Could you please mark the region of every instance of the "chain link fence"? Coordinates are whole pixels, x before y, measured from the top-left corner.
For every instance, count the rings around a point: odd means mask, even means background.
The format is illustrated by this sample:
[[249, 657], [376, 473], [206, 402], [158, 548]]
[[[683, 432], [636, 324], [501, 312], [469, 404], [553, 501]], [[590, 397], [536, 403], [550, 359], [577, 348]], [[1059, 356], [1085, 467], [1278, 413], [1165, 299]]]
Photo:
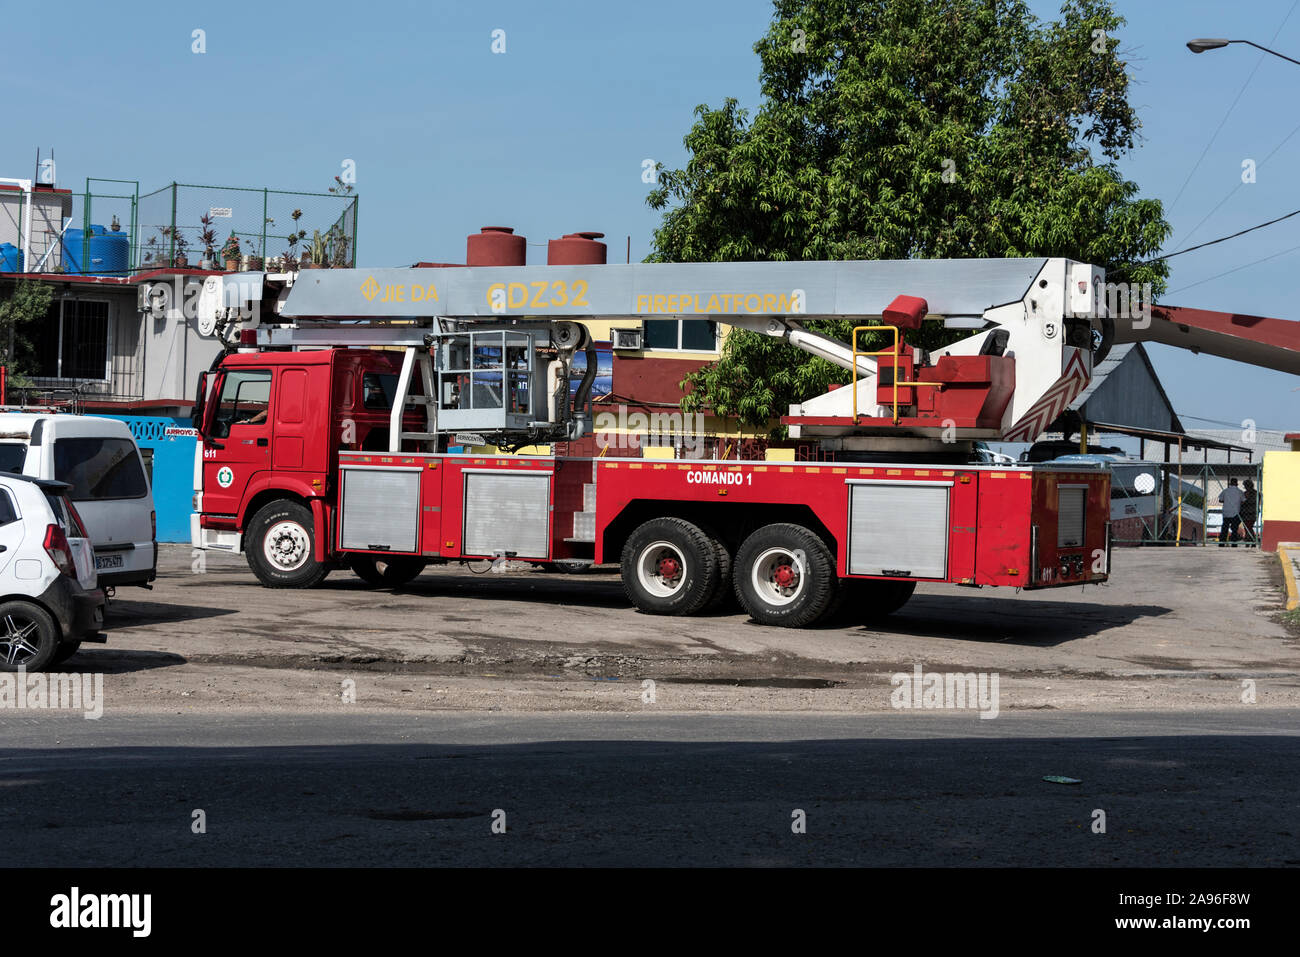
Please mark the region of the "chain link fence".
[[197, 268], [203, 263], [214, 269], [246, 268], [271, 270], [308, 263], [320, 267], [354, 267], [356, 259], [358, 197], [354, 194], [312, 193], [174, 183], [139, 198], [139, 234], [136, 268], [141, 270], [182, 266]]
[[174, 183], [141, 196], [138, 181], [88, 178], [81, 193], [41, 188], [29, 194], [14, 188], [0, 196], [0, 246], [4, 246], [0, 272], [38, 272], [124, 276], [162, 268], [255, 269], [286, 269], [308, 264], [320, 267], [354, 267], [356, 262], [358, 196], [352, 193], [315, 193]]

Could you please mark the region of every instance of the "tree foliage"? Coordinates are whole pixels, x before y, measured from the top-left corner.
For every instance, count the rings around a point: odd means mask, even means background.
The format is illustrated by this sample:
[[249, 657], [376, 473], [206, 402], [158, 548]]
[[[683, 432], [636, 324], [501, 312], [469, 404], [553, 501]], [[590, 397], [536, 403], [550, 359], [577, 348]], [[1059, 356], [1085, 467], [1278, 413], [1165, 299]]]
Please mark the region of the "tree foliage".
[[20, 384], [31, 369], [33, 362], [33, 346], [24, 333], [28, 324], [47, 317], [52, 299], [52, 291], [49, 285], [28, 280], [24, 280], [11, 286], [9, 292], [0, 299], [0, 365], [6, 366], [7, 374], [12, 384]]
[[[1142, 261], [1159, 250], [1171, 230], [1158, 200], [1139, 198], [1137, 185], [1121, 176], [1115, 162], [1133, 148], [1141, 125], [1129, 101], [1130, 73], [1118, 54], [1115, 33], [1124, 23], [1107, 0], [1066, 0], [1056, 21], [1041, 22], [1018, 0], [775, 0], [774, 20], [755, 48], [761, 60], [761, 104], [752, 117], [732, 98], [716, 109], [701, 104], [684, 142], [689, 154], [685, 169], [663, 170], [647, 202], [664, 213], [649, 261], [809, 260], [1064, 256], [1106, 267], [1110, 281], [1151, 282], [1156, 295], [1163, 290], [1168, 267]], [[707, 408], [760, 426], [849, 373], [762, 335], [733, 329], [718, 360], [685, 379], [684, 410]], [[929, 348], [956, 337], [929, 327], [917, 342]], [[847, 341], [848, 322], [808, 323]]]

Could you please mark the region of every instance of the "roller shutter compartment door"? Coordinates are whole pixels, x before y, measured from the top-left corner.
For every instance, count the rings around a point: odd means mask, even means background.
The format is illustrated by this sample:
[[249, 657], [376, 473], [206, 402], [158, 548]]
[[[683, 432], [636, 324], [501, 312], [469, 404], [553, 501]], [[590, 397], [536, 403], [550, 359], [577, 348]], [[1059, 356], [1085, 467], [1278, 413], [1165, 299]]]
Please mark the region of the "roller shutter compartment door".
[[415, 553], [418, 549], [420, 470], [348, 468], [343, 470], [340, 542], [342, 548], [368, 550], [377, 546], [391, 551]]
[[946, 579], [949, 524], [949, 499], [951, 488], [948, 484], [893, 484], [855, 483], [850, 485], [849, 546], [848, 570], [851, 574], [936, 579]]
[[490, 556], [496, 553], [512, 554], [516, 557], [543, 559], [549, 556], [551, 500], [550, 489], [551, 473], [475, 472], [465, 470], [464, 475], [465, 484], [464, 523], [464, 554]]

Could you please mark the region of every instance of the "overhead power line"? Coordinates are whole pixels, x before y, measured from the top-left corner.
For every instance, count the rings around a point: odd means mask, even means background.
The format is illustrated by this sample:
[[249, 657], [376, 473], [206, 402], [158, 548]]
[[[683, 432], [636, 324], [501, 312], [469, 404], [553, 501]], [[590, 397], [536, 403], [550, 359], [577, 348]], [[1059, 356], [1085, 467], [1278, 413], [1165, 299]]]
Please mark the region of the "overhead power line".
[[1142, 261], [1143, 264], [1162, 261], [1226, 241], [1266, 227], [1296, 216], [1300, 214], [1300, 208], [1277, 218], [1246, 228], [1235, 233], [1180, 250], [1172, 253]]

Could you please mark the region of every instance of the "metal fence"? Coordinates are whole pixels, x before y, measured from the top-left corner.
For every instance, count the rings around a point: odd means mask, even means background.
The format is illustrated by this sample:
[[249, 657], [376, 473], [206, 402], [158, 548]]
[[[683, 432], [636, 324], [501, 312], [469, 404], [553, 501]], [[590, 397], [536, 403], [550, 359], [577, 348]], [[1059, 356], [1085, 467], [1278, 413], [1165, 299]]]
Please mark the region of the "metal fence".
[[80, 193], [32, 193], [36, 202], [28, 239], [24, 234], [26, 193], [6, 197], [0, 217], [10, 228], [0, 228], [0, 235], [19, 249], [27, 249], [29, 261], [20, 263], [14, 255], [0, 263], [0, 271], [62, 272], [117, 276], [170, 267], [226, 269], [227, 253], [239, 247], [231, 268], [272, 269], [307, 262], [324, 267], [352, 267], [356, 264], [358, 195], [343, 193], [312, 193], [256, 188], [209, 186], [174, 183], [141, 196], [138, 181], [91, 178]]
[[356, 261], [358, 195], [292, 192], [279, 190], [195, 185], [174, 183], [140, 197], [136, 269], [210, 263], [210, 268], [222, 269], [237, 244], [239, 258], [248, 257], [251, 268], [273, 268], [301, 262], [305, 256], [316, 265], [353, 267]]
[[1216, 544], [1222, 524], [1219, 496], [1234, 477], [1241, 489], [1249, 479], [1255, 491], [1252, 523], [1243, 521], [1240, 533], [1242, 541], [1253, 543], [1258, 539], [1263, 498], [1267, 492], [1262, 483], [1262, 463], [1184, 463], [1180, 471], [1177, 463], [1133, 462], [1112, 464], [1111, 518], [1113, 542], [1117, 545], [1183, 545]]

